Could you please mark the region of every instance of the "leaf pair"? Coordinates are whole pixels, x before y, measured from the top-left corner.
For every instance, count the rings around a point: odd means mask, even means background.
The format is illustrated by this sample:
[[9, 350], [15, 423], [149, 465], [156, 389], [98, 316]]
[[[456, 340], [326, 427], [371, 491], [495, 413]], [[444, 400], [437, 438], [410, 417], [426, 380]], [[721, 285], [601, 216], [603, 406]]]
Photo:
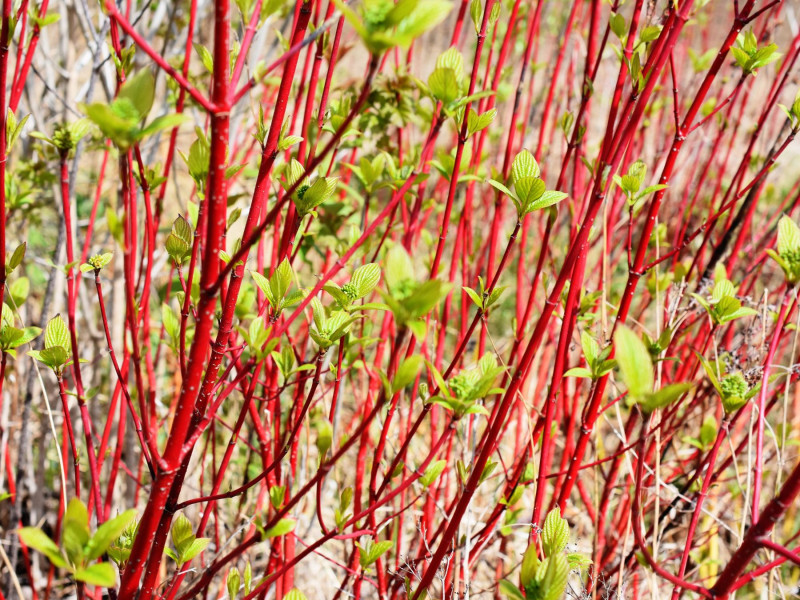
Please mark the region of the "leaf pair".
[[[480, 33], [482, 24], [483, 10], [483, 4], [481, 0], [472, 0], [470, 4], [470, 16], [474, 26], [476, 34]], [[502, 2], [495, 2], [489, 15], [487, 26], [487, 30], [492, 28], [498, 20], [502, 6]]]
[[340, 495], [338, 507], [334, 511], [334, 517], [337, 528], [339, 531], [343, 530], [351, 515], [349, 508], [352, 502], [353, 496], [353, 488], [348, 486], [343, 489]]
[[254, 270], [252, 274], [254, 280], [259, 289], [263, 292], [273, 311], [273, 316], [277, 317], [285, 309], [293, 306], [300, 302], [304, 296], [303, 291], [297, 290], [289, 294], [288, 292], [294, 279], [294, 272], [288, 260], [284, 258], [269, 278]]
[[31, 350], [27, 354], [55, 371], [57, 375], [60, 375], [64, 367], [68, 366], [73, 362], [70, 360], [71, 344], [70, 335], [66, 324], [60, 316], [56, 314], [48, 323], [45, 329], [44, 347], [41, 351]]
[[[341, 287], [335, 283], [331, 282], [325, 285], [323, 289], [332, 296], [341, 310], [348, 311], [354, 308], [357, 310], [364, 307], [357, 306], [353, 307], [353, 303], [365, 297], [371, 293], [379, 283], [381, 274], [380, 267], [377, 263], [368, 263], [356, 269], [351, 277], [349, 282], [342, 285]], [[369, 306], [373, 308], [377, 306]]]
[[617, 364], [615, 360], [609, 358], [612, 348], [610, 345], [601, 350], [599, 343], [587, 332], [583, 331], [581, 334], [581, 344], [583, 352], [588, 368], [580, 367], [573, 368], [564, 373], [564, 377], [577, 377], [594, 379], [598, 379], [615, 368]]
[[757, 314], [755, 308], [743, 307], [741, 302], [736, 296], [737, 289], [732, 282], [728, 280], [724, 266], [718, 265], [715, 274], [715, 283], [712, 289], [710, 298], [706, 299], [695, 293], [690, 294], [707, 312], [715, 325], [721, 325], [732, 321], [736, 319]]
[[324, 351], [341, 338], [348, 332], [351, 325], [361, 317], [352, 317], [347, 313], [343, 311], [333, 311], [329, 316], [325, 308], [318, 298], [312, 298], [311, 303], [313, 316], [314, 328], [309, 328], [309, 333], [312, 338], [320, 347]]
[[118, 95], [110, 104], [96, 103], [82, 107], [90, 120], [95, 123], [105, 136], [113, 141], [120, 150], [126, 150], [143, 139], [161, 130], [175, 127], [186, 121], [186, 116], [177, 114], [169, 114], [157, 118], [144, 127], [144, 121], [152, 108], [155, 96], [155, 79], [152, 73], [145, 69], [128, 79], [120, 88]]
[[382, 294], [385, 302], [393, 314], [398, 324], [409, 328], [417, 339], [422, 340], [426, 334], [426, 324], [421, 318], [426, 316], [450, 291], [452, 284], [435, 279], [429, 279], [420, 284], [416, 279], [411, 258], [401, 245], [395, 245], [386, 254], [384, 260], [384, 275], [387, 285], [387, 292]]
[[499, 366], [493, 354], [488, 353], [483, 356], [474, 369], [466, 370], [452, 377], [446, 382], [442, 376], [432, 363], [426, 363], [439, 389], [439, 395], [432, 397], [427, 401], [443, 406], [449, 410], [453, 411], [455, 417], [459, 419], [466, 415], [475, 414], [489, 415], [488, 410], [478, 402], [490, 395], [504, 393], [504, 388], [493, 387], [497, 377], [506, 371], [506, 367]]
[[393, 541], [385, 541], [375, 542], [368, 537], [364, 542], [356, 542], [359, 552], [359, 561], [362, 569], [367, 569], [372, 565], [385, 553], [393, 547]]
[[567, 584], [570, 569], [588, 565], [592, 562], [580, 554], [564, 554], [570, 535], [568, 523], [561, 517], [559, 509], [555, 508], [547, 514], [540, 537], [543, 559], [539, 559], [536, 544], [531, 544], [524, 554], [520, 571], [520, 587], [524, 594], [508, 580], [501, 582], [501, 591], [513, 600], [557, 600], [563, 597]]
[[16, 358], [16, 348], [17, 348], [30, 342], [41, 334], [41, 329], [37, 327], [28, 327], [21, 329], [14, 326], [15, 321], [12, 310], [7, 304], [3, 303], [2, 308], [2, 323], [0, 326], [0, 350]]
[[754, 73], [757, 69], [777, 60], [782, 56], [776, 44], [772, 43], [758, 49], [758, 43], [755, 35], [751, 30], [740, 34], [739, 35], [735, 46], [731, 47], [731, 51], [738, 66], [742, 68], [745, 74], [749, 74]]
[[486, 287], [484, 279], [479, 276], [479, 290], [477, 291], [466, 286], [462, 288], [474, 303], [482, 312], [486, 312], [490, 307], [498, 301], [503, 292], [507, 286], [497, 287], [489, 292]]
[[184, 217], [179, 215], [173, 223], [171, 231], [166, 240], [165, 245], [165, 249], [176, 265], [180, 266], [191, 254], [194, 237], [192, 227]]
[[[250, 563], [247, 562], [242, 576], [236, 567], [230, 569], [226, 578], [226, 586], [229, 600], [234, 600], [238, 597], [238, 593], [241, 587], [245, 597], [251, 593], [252, 577], [252, 569]], [[283, 597], [288, 597], [288, 595]]]
[[643, 161], [637, 160], [629, 166], [627, 173], [621, 176], [617, 175], [612, 176], [614, 183], [623, 191], [627, 198], [627, 204], [632, 210], [636, 210], [649, 195], [667, 188], [668, 186], [664, 184], [656, 184], [642, 188], [646, 177], [647, 167]]
[[96, 563], [128, 527], [134, 519], [136, 511], [131, 509], [99, 526], [93, 535], [90, 531], [87, 507], [76, 497], [68, 505], [64, 517], [62, 535], [62, 546], [60, 547], [39, 528], [31, 527], [22, 528], [18, 531], [20, 539], [25, 545], [45, 555], [55, 567], [67, 569], [76, 580], [100, 587], [113, 587], [116, 582], [116, 572], [110, 563]]
[[175, 520], [171, 528], [170, 535], [173, 547], [165, 549], [165, 553], [169, 556], [177, 563], [179, 567], [189, 562], [203, 551], [207, 547], [210, 542], [210, 538], [197, 538], [193, 533], [193, 528], [189, 519], [180, 514]]
[[567, 197], [566, 193], [555, 191], [548, 191], [544, 181], [539, 177], [540, 171], [538, 164], [532, 154], [526, 150], [522, 150], [514, 159], [511, 169], [511, 181], [515, 191], [512, 191], [502, 183], [494, 179], [487, 179], [488, 183], [511, 199], [517, 210], [519, 221], [531, 212], [544, 209], [554, 205]]
[[[437, 58], [434, 69], [427, 80], [427, 87], [421, 82], [417, 82], [423, 91], [427, 92], [435, 100], [442, 103], [444, 115], [455, 117], [460, 129], [465, 115], [465, 109], [471, 102], [494, 94], [493, 90], [483, 90], [467, 96], [468, 87], [463, 72], [463, 57], [455, 47], [451, 47]], [[468, 136], [489, 125], [497, 113], [493, 108], [480, 115], [471, 112], [467, 115], [468, 123]]]
[[6, 124], [6, 140], [7, 148], [6, 152], [10, 153], [11, 149], [21, 133], [30, 115], [25, 115], [22, 119], [18, 121], [13, 111], [9, 108], [7, 111]]
[[258, 360], [262, 360], [271, 353], [278, 343], [278, 339], [274, 338], [270, 340], [271, 327], [265, 325], [263, 317], [254, 317], [247, 331], [241, 327], [238, 329], [253, 356]]
[[285, 382], [293, 374], [299, 372], [309, 370], [313, 370], [314, 366], [310, 364], [304, 364], [296, 367], [296, 358], [294, 353], [289, 345], [284, 345], [280, 351], [272, 351], [271, 355]]
[[[300, 217], [313, 213], [316, 208], [333, 196], [338, 184], [338, 177], [318, 177], [313, 184], [309, 184], [307, 178], [296, 189], [292, 195], [292, 200]], [[295, 186], [305, 175], [305, 168], [297, 159], [292, 159], [285, 169], [285, 181], [283, 185], [284, 189], [288, 190]]]
[[[361, 157], [358, 165], [345, 164], [350, 169], [360, 182], [366, 189], [371, 191], [384, 172], [384, 168], [387, 161], [387, 155], [384, 153], [379, 153], [371, 160], [365, 157]], [[390, 156], [388, 161], [393, 162]]]
[[370, 53], [377, 56], [396, 46], [408, 48], [413, 40], [442, 21], [450, 11], [452, 4], [443, 0], [401, 0], [395, 4], [392, 0], [366, 0], [361, 3], [357, 12], [349, 7], [341, 0], [333, 0], [336, 7], [355, 30]]

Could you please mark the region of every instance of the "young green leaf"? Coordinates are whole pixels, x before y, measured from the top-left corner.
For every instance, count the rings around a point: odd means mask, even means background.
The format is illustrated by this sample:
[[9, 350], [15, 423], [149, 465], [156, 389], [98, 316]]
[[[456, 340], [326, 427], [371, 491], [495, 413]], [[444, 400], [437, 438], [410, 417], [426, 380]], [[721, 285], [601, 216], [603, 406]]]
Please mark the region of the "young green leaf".
[[541, 536], [543, 550], [545, 555], [548, 557], [563, 551], [569, 541], [569, 527], [567, 521], [561, 517], [559, 508], [555, 508], [549, 512], [546, 517]]
[[621, 378], [628, 388], [628, 392], [632, 398], [637, 399], [643, 397], [652, 391], [654, 379], [653, 365], [646, 347], [640, 337], [627, 327], [619, 326], [614, 336], [615, 348], [615, 356], [620, 369]]
[[296, 523], [295, 519], [283, 518], [278, 521], [275, 525], [265, 531], [264, 538], [266, 539], [283, 536], [293, 531]]

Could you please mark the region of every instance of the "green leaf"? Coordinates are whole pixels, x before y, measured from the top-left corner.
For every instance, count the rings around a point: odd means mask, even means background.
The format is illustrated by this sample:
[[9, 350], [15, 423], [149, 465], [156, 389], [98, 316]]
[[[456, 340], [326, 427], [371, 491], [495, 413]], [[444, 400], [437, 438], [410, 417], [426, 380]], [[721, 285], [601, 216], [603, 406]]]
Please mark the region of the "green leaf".
[[317, 432], [316, 445], [320, 458], [324, 458], [329, 448], [331, 447], [333, 438], [333, 428], [331, 422], [324, 418], [319, 418], [313, 422], [313, 427]]
[[425, 282], [417, 287], [410, 296], [405, 299], [403, 303], [405, 307], [413, 316], [418, 317], [426, 316], [434, 307], [439, 302], [444, 299], [452, 286], [449, 282], [445, 282], [434, 279]]
[[24, 116], [18, 123], [16, 117], [9, 107], [7, 114], [7, 120], [6, 124], [7, 136], [7, 151], [10, 152], [23, 129], [30, 116], [29, 114]]
[[210, 538], [196, 538], [179, 554], [181, 565], [189, 562], [203, 551], [210, 543]]
[[214, 73], [214, 64], [213, 57], [210, 51], [202, 44], [197, 43], [193, 45], [195, 49], [199, 55], [202, 63], [209, 73], [212, 74]]
[[392, 392], [393, 394], [411, 384], [420, 372], [423, 364], [423, 358], [419, 355], [413, 355], [403, 360], [396, 372], [392, 382]]
[[587, 332], [583, 331], [581, 334], [581, 344], [584, 356], [588, 365], [593, 365], [596, 361], [601, 351], [599, 343]]
[[726, 323], [731, 321], [737, 319], [749, 316], [753, 316], [758, 314], [758, 311], [752, 308], [746, 307], [741, 307], [737, 309], [727, 313], [720, 318], [720, 323]]
[[777, 248], [778, 254], [783, 258], [790, 254], [800, 252], [800, 229], [792, 219], [784, 215], [779, 221], [778, 225]]
[[447, 462], [446, 460], [438, 460], [429, 465], [419, 480], [422, 485], [426, 488], [430, 486], [441, 474], [445, 469]]
[[589, 566], [593, 564], [593, 561], [587, 557], [581, 554], [577, 553], [567, 553], [567, 560], [571, 569], [581, 569]]
[[521, 204], [527, 208], [537, 200], [544, 194], [546, 187], [544, 181], [537, 177], [523, 177], [514, 180], [514, 185], [517, 196]]
[[504, 194], [516, 200], [516, 195], [508, 188], [500, 182], [493, 179], [487, 179], [486, 182]]
[[735, 289], [733, 283], [726, 279], [718, 279], [713, 287], [711, 296], [712, 302], [716, 303], [727, 297], [733, 297], [735, 294]]
[[18, 534], [21, 541], [24, 545], [37, 551], [46, 556], [55, 567], [66, 567], [67, 563], [60, 550], [56, 544], [40, 529], [34, 527], [25, 527], [18, 530]]
[[530, 544], [524, 553], [520, 573], [520, 582], [522, 587], [526, 587], [534, 578], [539, 562], [536, 545], [534, 544]]
[[541, 591], [540, 600], [558, 600], [563, 597], [564, 592], [566, 588], [569, 571], [569, 564], [566, 557], [562, 554], [554, 554], [543, 561], [538, 570], [544, 570], [543, 577], [537, 581], [538, 587]]
[[504, 595], [511, 600], [526, 600], [526, 598], [518, 588], [510, 581], [506, 579], [502, 579], [498, 584], [500, 593]]
[[7, 260], [6, 267], [6, 273], [7, 275], [14, 271], [21, 263], [24, 257], [26, 250], [26, 242], [21, 243], [23, 244], [18, 245], [12, 254]]
[[83, 109], [89, 119], [96, 124], [103, 134], [114, 141], [121, 149], [126, 149], [130, 146], [131, 140], [130, 130], [135, 127], [135, 123], [116, 114], [109, 105], [98, 103], [94, 103], [83, 107]]
[[529, 210], [530, 212], [547, 208], [556, 204], [569, 196], [566, 193], [557, 191], [545, 191], [541, 196], [530, 205]]
[[20, 277], [9, 286], [8, 292], [15, 306], [22, 306], [27, 298], [30, 290], [30, 280], [26, 277]]
[[283, 151], [298, 143], [302, 142], [304, 138], [300, 136], [294, 135], [290, 135], [281, 139], [278, 145], [278, 150]]
[[474, 26], [476, 34], [480, 32], [481, 24], [481, 18], [483, 14], [483, 9], [481, 0], [472, 0], [470, 4], [470, 16]]
[[290, 518], [284, 518], [279, 520], [276, 524], [264, 532], [263, 538], [266, 539], [282, 536], [287, 534], [293, 531], [297, 522]]
[[402, 245], [398, 244], [388, 250], [384, 258], [384, 275], [388, 289], [393, 295], [401, 292], [407, 282], [414, 279], [414, 271], [412, 262], [408, 253]]
[[145, 118], [152, 108], [155, 96], [155, 79], [153, 73], [148, 69], [142, 69], [133, 76], [128, 79], [120, 88], [118, 98], [129, 100], [138, 114], [140, 120]]
[[436, 99], [447, 105], [455, 101], [461, 94], [457, 75], [454, 69], [445, 67], [438, 67], [432, 72], [428, 79], [428, 86], [431, 92]]
[[423, 34], [424, 32], [433, 28], [444, 20], [452, 8], [452, 3], [444, 0], [420, 0], [414, 9], [408, 17], [402, 20], [399, 24], [395, 35], [399, 45], [404, 48], [407, 48], [413, 40]]
[[24, 331], [7, 324], [0, 331], [0, 344], [4, 349], [13, 348], [17, 346], [16, 342], [24, 335]]
[[424, 342], [427, 332], [427, 326], [425, 321], [421, 320], [415, 320], [407, 323], [407, 325], [418, 342]]
[[472, 289], [468, 287], [464, 286], [463, 289], [472, 300], [479, 309], [483, 309], [483, 299], [477, 292]]
[[98, 563], [89, 565], [83, 568], [77, 569], [74, 573], [75, 579], [96, 586], [109, 588], [115, 586], [116, 582], [116, 572], [110, 563]]
[[363, 568], [369, 567], [376, 562], [380, 557], [383, 554], [393, 547], [393, 542], [389, 541], [384, 541], [373, 543], [372, 540], [368, 540], [362, 545], [358, 545], [360, 557], [360, 563]]
[[238, 593], [241, 583], [241, 577], [238, 569], [234, 567], [229, 570], [226, 580], [226, 587], [228, 594], [229, 599], [233, 600], [237, 597]]
[[269, 284], [269, 280], [260, 273], [254, 270], [251, 274], [257, 286], [265, 295], [267, 299], [274, 308], [276, 307], [280, 298], [275, 298], [271, 288]]
[[669, 405], [675, 401], [681, 396], [693, 388], [693, 384], [689, 383], [675, 383], [666, 386], [659, 390], [645, 396], [644, 400], [640, 404], [644, 413], [649, 413], [655, 410]]
[[57, 315], [49, 320], [45, 330], [44, 345], [46, 349], [56, 347], [60, 347], [66, 350], [71, 349], [70, 335], [66, 324], [60, 316], [61, 315]]
[[457, 77], [461, 77], [463, 70], [463, 57], [456, 47], [450, 47], [450, 48], [438, 56], [435, 64], [435, 68], [448, 68], [453, 70]]
[[704, 358], [698, 354], [698, 356], [705, 371], [715, 389], [722, 395], [722, 391], [720, 385], [719, 378], [719, 374], [717, 370], [715, 364], [714, 366], [708, 361]]
[[713, 417], [709, 416], [704, 420], [700, 430], [699, 438], [703, 447], [709, 447], [717, 437], [718, 425], [716, 421]]
[[172, 524], [171, 531], [171, 537], [172, 543], [176, 550], [180, 553], [195, 539], [191, 522], [183, 515], [179, 515]]
[[156, 118], [140, 131], [137, 135], [137, 139], [140, 139], [151, 136], [160, 131], [177, 127], [189, 120], [188, 116], [183, 114], [167, 114]]
[[354, 272], [350, 282], [355, 288], [356, 292], [358, 298], [362, 298], [368, 295], [377, 285], [380, 280], [380, 266], [376, 263], [369, 263], [360, 267]]
[[249, 595], [251, 590], [252, 570], [250, 562], [248, 561], [245, 566], [243, 575], [244, 585], [244, 591], [243, 589], [245, 595]]
[[512, 180], [515, 182], [523, 178], [530, 177], [540, 177], [540, 169], [533, 155], [528, 150], [523, 150], [519, 153], [518, 153], [512, 163], [511, 172]]
[[88, 511], [85, 505], [79, 498], [73, 498], [69, 503], [64, 517], [62, 535], [62, 545], [69, 562], [74, 565], [79, 565], [84, 561], [85, 555], [85, 548], [90, 538]]
[[659, 36], [662, 28], [658, 25], [650, 25], [643, 29], [640, 35], [640, 41], [644, 43], [648, 43], [656, 40]]
[[162, 304], [162, 312], [161, 310], [162, 323], [167, 334], [174, 340], [178, 339], [180, 332], [180, 322], [170, 306], [166, 304]]
[[165, 248], [168, 254], [177, 264], [181, 264], [188, 256], [191, 251], [191, 246], [182, 239], [173, 233], [172, 233], [167, 236], [165, 244]]
[[563, 376], [566, 377], [591, 378], [590, 379], [594, 378], [593, 372], [586, 368], [582, 367], [574, 367], [565, 372]]
[[293, 280], [294, 276], [293, 270], [288, 259], [284, 258], [275, 270], [273, 274], [270, 278], [270, 286], [276, 298], [279, 299], [284, 298]]
[[567, 521], [561, 517], [559, 508], [555, 508], [548, 513], [545, 520], [541, 537], [544, 554], [549, 557], [564, 550], [569, 540], [569, 527]]
[[669, 186], [665, 184], [654, 184], [646, 187], [638, 194], [637, 198], [644, 198], [652, 193], [660, 191], [668, 188]]
[[[284, 600], [307, 600], [306, 596], [297, 588], [294, 588], [284, 595]], [[335, 0], [333, 1], [339, 1]]]
[[612, 13], [609, 21], [609, 25], [613, 33], [620, 39], [625, 38], [627, 31], [627, 26], [626, 21], [623, 15], [616, 13]]
[[468, 134], [471, 135], [484, 129], [490, 125], [496, 117], [497, 109], [493, 108], [480, 114], [470, 110], [467, 117], [468, 121]]
[[624, 326], [619, 326], [614, 336], [616, 359], [621, 371], [621, 378], [628, 388], [628, 392], [632, 398], [639, 398], [651, 393], [654, 381], [653, 365], [648, 351], [641, 338], [628, 328]]

